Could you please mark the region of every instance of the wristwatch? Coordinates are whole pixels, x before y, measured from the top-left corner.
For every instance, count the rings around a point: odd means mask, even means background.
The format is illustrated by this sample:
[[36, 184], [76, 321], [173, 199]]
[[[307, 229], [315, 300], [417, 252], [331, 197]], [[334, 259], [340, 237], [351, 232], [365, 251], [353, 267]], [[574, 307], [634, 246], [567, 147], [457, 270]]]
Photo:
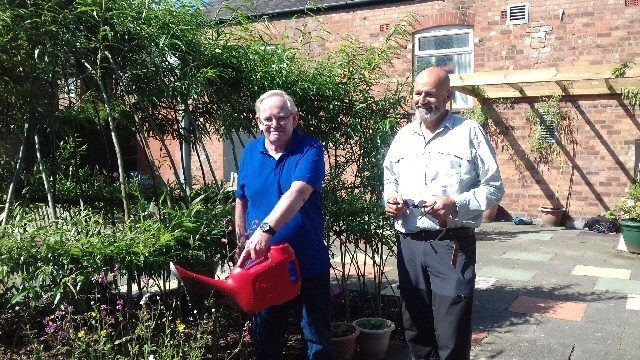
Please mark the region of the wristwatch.
[[259, 229], [263, 232], [272, 235], [270, 236], [274, 236], [276, 233], [275, 229], [269, 224], [267, 222], [263, 222], [259, 225]]

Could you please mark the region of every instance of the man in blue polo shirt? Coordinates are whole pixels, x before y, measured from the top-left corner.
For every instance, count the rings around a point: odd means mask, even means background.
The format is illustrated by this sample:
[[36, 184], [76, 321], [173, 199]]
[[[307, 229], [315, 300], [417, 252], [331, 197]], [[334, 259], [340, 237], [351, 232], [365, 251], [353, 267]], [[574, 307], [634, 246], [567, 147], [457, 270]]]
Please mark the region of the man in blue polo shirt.
[[[237, 235], [241, 248], [243, 239], [249, 237], [239, 258], [238, 265], [243, 265], [247, 260], [260, 258], [267, 253], [270, 245], [286, 242], [293, 248], [300, 266], [302, 278], [300, 299], [303, 308], [301, 325], [308, 345], [308, 355], [310, 359], [332, 359], [330, 327], [330, 264], [328, 248], [323, 240], [322, 185], [325, 172], [323, 147], [318, 141], [295, 130], [299, 122], [299, 114], [291, 97], [281, 90], [272, 90], [262, 95], [255, 103], [257, 124], [265, 135], [247, 144], [239, 168], [235, 218]], [[281, 305], [273, 306], [253, 316], [252, 338], [259, 359], [280, 359], [283, 351], [286, 327], [293, 301]]]

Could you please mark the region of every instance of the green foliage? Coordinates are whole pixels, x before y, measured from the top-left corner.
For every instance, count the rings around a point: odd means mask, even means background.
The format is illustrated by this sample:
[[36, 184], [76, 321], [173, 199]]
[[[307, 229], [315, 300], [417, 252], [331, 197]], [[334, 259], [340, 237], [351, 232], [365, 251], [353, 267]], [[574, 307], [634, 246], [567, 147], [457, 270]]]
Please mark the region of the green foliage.
[[[79, 79], [80, 99], [62, 110], [55, 106], [37, 105], [54, 111], [42, 129], [58, 125], [68, 143], [48, 152], [57, 168], [48, 168], [55, 184], [57, 201], [85, 207], [72, 219], [52, 226], [33, 225], [17, 220], [2, 240], [16, 247], [7, 257], [10, 273], [33, 291], [12, 283], [10, 292], [37, 301], [39, 293], [69, 298], [76, 292], [91, 287], [95, 272], [119, 262], [132, 279], [144, 272], [150, 276], [160, 274], [171, 256], [177, 261], [192, 261], [225, 257], [232, 247], [232, 196], [207, 194], [202, 198], [165, 208], [159, 193], [150, 193], [150, 187], [142, 181], [131, 184], [127, 194], [132, 195], [135, 220], [127, 227], [102, 214], [114, 211], [116, 198], [120, 195], [110, 177], [83, 161], [84, 143], [77, 140], [78, 128], [101, 131], [106, 119], [106, 97], [110, 101], [120, 133], [160, 139], [197, 140], [211, 134], [232, 140], [238, 133], [255, 133], [253, 102], [264, 91], [279, 88], [291, 93], [301, 111], [301, 129], [324, 143], [328, 160], [325, 188], [326, 240], [344, 245], [355, 244], [373, 261], [379, 288], [386, 254], [394, 248], [391, 224], [381, 205], [383, 177], [381, 162], [403, 115], [407, 84], [388, 80], [387, 72], [406, 43], [413, 18], [402, 19], [380, 47], [349, 39], [335, 51], [314, 59], [311, 50], [325, 32], [311, 21], [292, 35], [276, 34], [267, 22], [263, 31], [240, 15], [223, 24], [207, 18], [196, 2], [125, 0], [103, 1], [97, 0], [57, 1], [34, 1], [15, 6], [6, 2], [0, 4], [10, 22], [0, 20], [0, 34], [12, 33], [0, 39], [0, 58], [13, 56], [23, 61], [8, 61], [0, 74], [13, 74], [22, 65], [24, 77], [52, 79], [55, 91], [70, 78]], [[17, 130], [29, 117], [28, 106], [17, 107], [22, 95], [38, 99], [19, 78], [0, 79], [0, 107], [12, 112], [11, 123]], [[19, 253], [37, 245], [37, 238], [71, 265], [64, 267], [56, 262], [49, 268], [44, 260], [53, 255], [38, 253], [20, 260]], [[42, 201], [44, 195], [35, 172], [24, 178], [22, 202]], [[195, 125], [193, 129], [180, 129], [177, 123], [187, 103]], [[18, 268], [44, 268], [40, 281]], [[62, 284], [65, 274], [72, 274], [65, 291], [53, 288], [51, 283]], [[19, 35], [6, 24], [20, 20]], [[35, 30], [46, 25], [45, 37]], [[46, 58], [46, 72], [39, 62]], [[188, 252], [175, 250], [187, 246]], [[94, 207], [103, 213], [89, 211]]]
[[87, 312], [81, 312], [71, 306], [63, 304], [55, 313], [44, 319], [45, 333], [40, 342], [51, 342], [55, 347], [48, 355], [71, 359], [202, 359], [206, 349], [210, 344], [211, 331], [216, 331], [214, 324], [219, 320], [217, 312], [204, 314], [202, 321], [197, 326], [188, 326], [181, 321], [173, 307], [146, 301], [139, 310], [127, 309], [122, 299], [103, 302], [95, 302]]
[[[552, 96], [540, 102], [527, 114], [525, 118], [532, 128], [533, 133], [529, 139], [529, 147], [536, 163], [548, 164], [552, 162], [561, 154], [560, 149], [557, 144], [558, 141], [569, 142], [573, 140], [571, 125], [567, 114], [560, 109], [560, 104], [561, 96]], [[547, 136], [552, 135], [552, 142]]]
[[331, 326], [331, 334], [332, 338], [340, 338], [351, 335], [355, 333], [357, 329], [356, 328], [353, 324], [345, 322], [341, 322], [337, 323], [332, 323]]
[[133, 222], [127, 226], [120, 224], [110, 225], [104, 215], [82, 207], [67, 220], [60, 220], [52, 225], [44, 223], [23, 209], [12, 225], [0, 236], [0, 263], [5, 276], [3, 282], [4, 290], [0, 298], [0, 304], [7, 305], [25, 304], [32, 307], [44, 302], [58, 304], [63, 301], [77, 305], [81, 295], [96, 291], [98, 274], [117, 265], [125, 276], [135, 279], [144, 276], [151, 278], [160, 278], [167, 273], [167, 264], [169, 260], [195, 267], [215, 261], [223, 262], [231, 259], [235, 244], [232, 228], [233, 204], [233, 194], [225, 190], [219, 192], [203, 189], [201, 194], [188, 209], [184, 204], [175, 209], [165, 209], [162, 218], [156, 218], [153, 213], [140, 215], [141, 219]]
[[635, 62], [631, 61], [627, 62], [623, 62], [618, 66], [613, 69], [612, 68], [611, 74], [614, 78], [618, 78], [623, 77], [626, 75], [626, 71], [632, 68], [635, 64]]
[[627, 195], [623, 197], [613, 205], [612, 210], [608, 214], [609, 217], [613, 217], [620, 219], [640, 221], [640, 175], [633, 184], [628, 188]]
[[640, 89], [623, 89], [622, 92], [622, 98], [625, 100], [629, 101], [630, 105], [634, 108], [636, 107], [640, 107]]
[[470, 108], [463, 110], [462, 115], [464, 117], [475, 121], [483, 127], [488, 126], [492, 120], [490, 116], [489, 110], [482, 105], [478, 104]]

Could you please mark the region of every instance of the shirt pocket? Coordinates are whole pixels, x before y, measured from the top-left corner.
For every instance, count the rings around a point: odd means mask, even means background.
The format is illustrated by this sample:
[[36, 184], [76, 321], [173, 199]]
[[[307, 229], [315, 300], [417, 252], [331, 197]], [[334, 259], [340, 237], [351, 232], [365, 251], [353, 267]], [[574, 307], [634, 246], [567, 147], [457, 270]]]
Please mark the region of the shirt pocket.
[[453, 195], [464, 191], [460, 188], [469, 181], [473, 173], [471, 161], [468, 157], [462, 154], [448, 151], [440, 151], [431, 152], [426, 181], [433, 186], [442, 188], [447, 190], [445, 195]]
[[398, 181], [400, 187], [414, 187], [424, 182], [424, 172], [425, 164], [422, 155], [414, 154], [403, 154], [396, 159], [394, 163], [394, 173], [396, 174]]

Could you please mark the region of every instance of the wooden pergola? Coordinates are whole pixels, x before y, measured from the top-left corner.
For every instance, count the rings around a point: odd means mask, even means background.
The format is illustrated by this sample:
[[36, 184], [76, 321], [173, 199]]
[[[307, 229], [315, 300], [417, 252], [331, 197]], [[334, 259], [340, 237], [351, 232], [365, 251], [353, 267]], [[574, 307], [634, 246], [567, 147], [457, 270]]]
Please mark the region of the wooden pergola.
[[[621, 72], [621, 65], [617, 64], [601, 65], [590, 65], [570, 67], [558, 67], [522, 70], [507, 70], [450, 75], [452, 89], [477, 98], [482, 97], [486, 99], [535, 97], [561, 95], [590, 95], [621, 94], [623, 89], [640, 89], [640, 62], [635, 65], [631, 65]], [[613, 75], [614, 69], [618, 69], [617, 77]]]

